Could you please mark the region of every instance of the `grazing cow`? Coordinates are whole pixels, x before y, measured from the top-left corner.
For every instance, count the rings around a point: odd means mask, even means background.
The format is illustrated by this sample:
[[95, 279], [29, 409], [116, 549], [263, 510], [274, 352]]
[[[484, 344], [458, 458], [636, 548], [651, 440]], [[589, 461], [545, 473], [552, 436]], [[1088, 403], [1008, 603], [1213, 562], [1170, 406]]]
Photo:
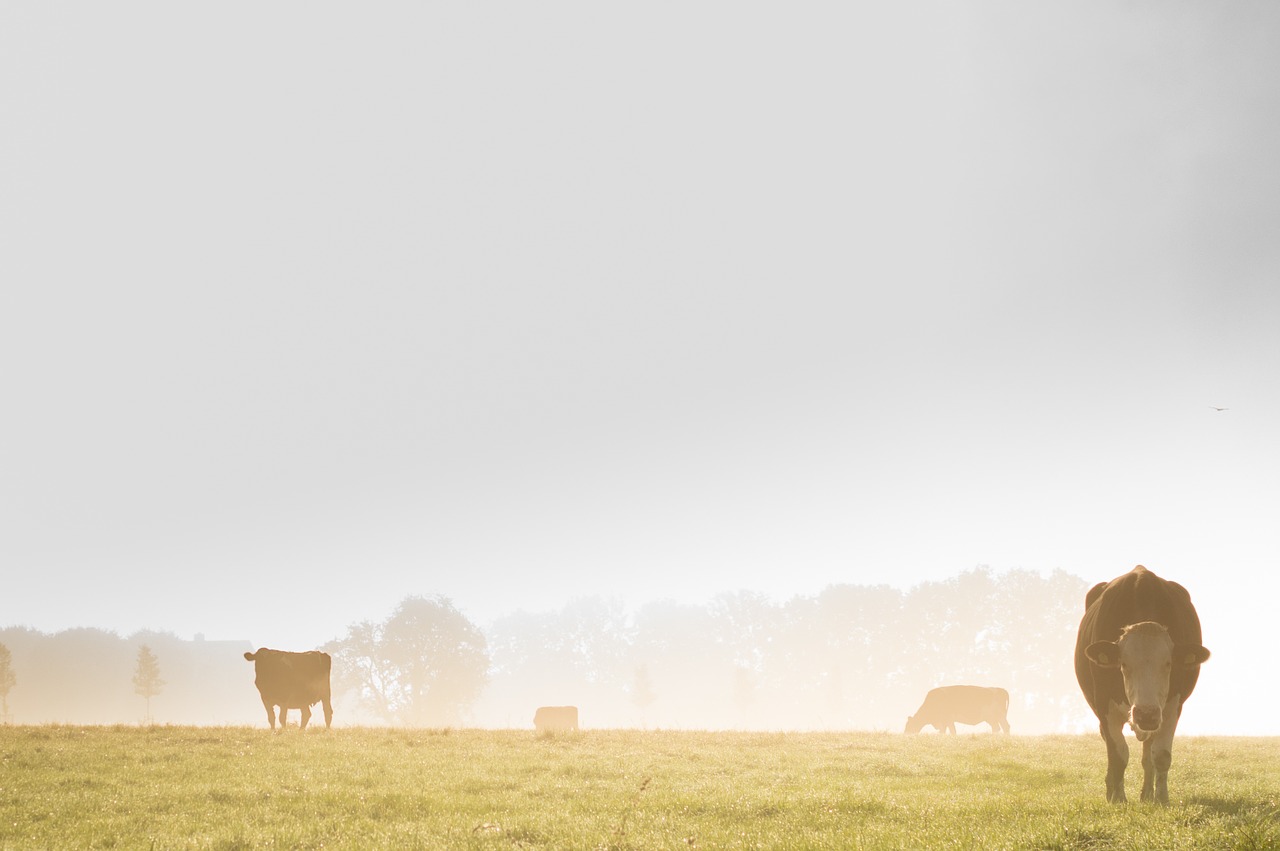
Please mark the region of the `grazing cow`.
[[924, 701], [916, 713], [907, 719], [904, 733], [917, 734], [928, 724], [945, 733], [956, 734], [955, 722], [972, 725], [984, 722], [990, 724], [993, 733], [998, 731], [1011, 732], [1007, 717], [1010, 696], [1005, 689], [963, 685], [938, 687], [929, 691]]
[[256, 653], [244, 652], [244, 658], [255, 663], [255, 680], [272, 729], [276, 729], [275, 706], [280, 707], [279, 718], [281, 729], [285, 727], [288, 708], [298, 708], [301, 713], [300, 729], [305, 729], [311, 716], [311, 706], [318, 702], [322, 703], [327, 727], [331, 727], [332, 715], [330, 679], [331, 659], [329, 654], [317, 651], [299, 653], [261, 648]]
[[1201, 625], [1188, 593], [1180, 584], [1162, 579], [1140, 565], [1116, 579], [1095, 585], [1086, 595], [1086, 610], [1080, 625], [1075, 652], [1075, 669], [1079, 685], [1100, 723], [1100, 731], [1107, 748], [1106, 798], [1110, 802], [1125, 803], [1124, 776], [1130, 752], [1122, 729], [1127, 722], [1143, 746], [1143, 801], [1168, 802], [1167, 777], [1171, 762], [1172, 743], [1182, 706], [1197, 684], [1199, 668], [1211, 655], [1201, 644]]
[[553, 732], [578, 730], [578, 708], [574, 706], [545, 706], [537, 708], [533, 720], [537, 732]]

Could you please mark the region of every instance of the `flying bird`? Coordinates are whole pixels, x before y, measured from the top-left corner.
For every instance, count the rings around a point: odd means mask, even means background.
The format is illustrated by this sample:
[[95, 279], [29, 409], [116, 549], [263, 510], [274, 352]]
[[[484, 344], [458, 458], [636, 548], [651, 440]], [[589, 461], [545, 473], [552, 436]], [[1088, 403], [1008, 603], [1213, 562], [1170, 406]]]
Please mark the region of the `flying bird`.
[[1219, 407], [1210, 405], [1209, 407], [1214, 410], [1220, 412], [1229, 410], [1229, 408], [1223, 407]]

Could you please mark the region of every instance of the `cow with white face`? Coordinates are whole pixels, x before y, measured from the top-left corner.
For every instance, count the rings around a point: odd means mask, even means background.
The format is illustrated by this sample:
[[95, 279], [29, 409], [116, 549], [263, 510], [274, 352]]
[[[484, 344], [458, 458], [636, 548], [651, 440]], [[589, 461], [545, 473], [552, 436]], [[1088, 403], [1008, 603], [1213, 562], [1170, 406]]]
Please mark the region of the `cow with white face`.
[[1145, 801], [1168, 802], [1167, 777], [1172, 755], [1172, 743], [1183, 704], [1195, 688], [1200, 666], [1210, 655], [1202, 645], [1198, 616], [1185, 589], [1140, 567], [1108, 583], [1099, 583], [1086, 595], [1086, 610], [1078, 634], [1075, 663], [1077, 678], [1089, 704], [1097, 716], [1108, 754], [1106, 789], [1108, 802], [1125, 802], [1124, 779], [1129, 753], [1122, 728], [1127, 722], [1143, 747], [1144, 780], [1141, 797]]

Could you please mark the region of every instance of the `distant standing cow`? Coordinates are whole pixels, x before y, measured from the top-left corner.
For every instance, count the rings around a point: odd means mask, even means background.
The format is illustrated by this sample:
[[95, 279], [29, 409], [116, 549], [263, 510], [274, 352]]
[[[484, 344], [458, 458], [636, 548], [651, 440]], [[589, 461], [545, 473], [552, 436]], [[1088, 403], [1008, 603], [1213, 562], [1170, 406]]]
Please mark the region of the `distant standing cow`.
[[533, 720], [537, 732], [558, 732], [578, 730], [578, 708], [574, 706], [545, 706], [537, 708]]
[[1086, 610], [1080, 625], [1075, 652], [1075, 669], [1079, 685], [1100, 723], [1100, 731], [1107, 749], [1106, 799], [1112, 803], [1125, 803], [1124, 776], [1130, 754], [1123, 728], [1127, 722], [1143, 746], [1143, 801], [1168, 802], [1167, 777], [1171, 762], [1172, 743], [1182, 706], [1196, 686], [1200, 665], [1209, 659], [1209, 651], [1202, 646], [1201, 625], [1187, 591], [1180, 584], [1160, 578], [1140, 565], [1110, 582], [1097, 583], [1086, 595]]
[[281, 729], [285, 727], [288, 708], [298, 708], [301, 713], [300, 729], [305, 729], [311, 716], [311, 705], [322, 702], [327, 728], [331, 727], [332, 715], [330, 678], [331, 658], [327, 653], [312, 651], [299, 653], [261, 648], [256, 653], [244, 652], [244, 658], [255, 663], [255, 680], [272, 729], [276, 729], [275, 706], [280, 707], [279, 718]]
[[941, 687], [930, 690], [920, 708], [907, 720], [904, 732], [910, 734], [918, 733], [928, 724], [945, 733], [956, 734], [955, 723], [974, 725], [984, 722], [990, 724], [993, 733], [999, 730], [1010, 734], [1010, 728], [1007, 718], [1009, 695], [1005, 689], [963, 685]]

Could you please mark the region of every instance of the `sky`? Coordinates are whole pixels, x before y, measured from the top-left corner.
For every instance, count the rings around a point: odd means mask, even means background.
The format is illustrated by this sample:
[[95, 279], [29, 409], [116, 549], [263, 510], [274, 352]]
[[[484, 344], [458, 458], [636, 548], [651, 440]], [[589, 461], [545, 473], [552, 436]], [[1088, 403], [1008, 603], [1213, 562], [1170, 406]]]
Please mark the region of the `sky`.
[[[744, 588], [784, 599], [838, 583], [914, 585], [986, 565], [1110, 579], [1139, 563], [1190, 588], [1214, 656], [1201, 675], [1201, 731], [1232, 732], [1241, 704], [1275, 705], [1280, 687], [1248, 679], [1272, 658], [1256, 637], [1280, 590], [1280, 53], [1280, 8], [1269, 2], [871, 3], [118, 3], [15, 1], [0, 8], [0, 454], [0, 625], [164, 630], [303, 650], [342, 635], [351, 622], [384, 619], [405, 596], [443, 594], [481, 625], [514, 610], [552, 610], [579, 596], [697, 601]], [[1253, 719], [1250, 730], [1280, 735], [1280, 720]]]

